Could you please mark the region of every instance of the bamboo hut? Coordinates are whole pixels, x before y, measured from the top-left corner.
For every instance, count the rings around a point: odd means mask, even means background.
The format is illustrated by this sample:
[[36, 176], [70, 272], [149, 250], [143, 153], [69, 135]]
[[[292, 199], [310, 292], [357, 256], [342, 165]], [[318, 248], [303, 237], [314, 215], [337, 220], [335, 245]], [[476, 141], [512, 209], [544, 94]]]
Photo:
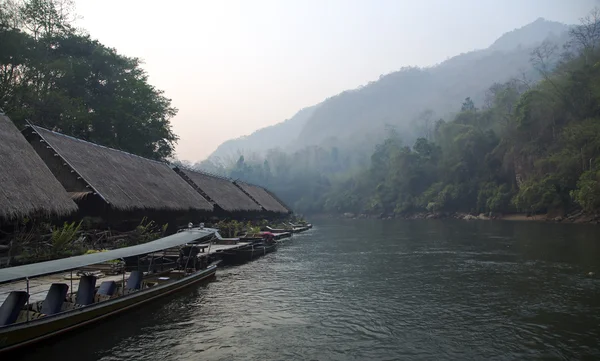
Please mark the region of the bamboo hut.
[[173, 169], [206, 199], [213, 203], [215, 207], [219, 209], [224, 213], [233, 214], [237, 216], [250, 216], [255, 215], [264, 210], [261, 206], [246, 194], [230, 180], [226, 178], [208, 174], [203, 172], [176, 167]]
[[77, 210], [76, 204], [70, 199], [65, 190], [9, 118], [0, 112], [0, 222], [28, 216], [59, 217], [69, 215]]
[[23, 131], [26, 137], [60, 182], [85, 211], [85, 215], [115, 216], [115, 212], [148, 216], [150, 214], [175, 212], [180, 214], [190, 212], [205, 214], [213, 210], [213, 206], [172, 170], [168, 164], [148, 159], [122, 151], [106, 147], [68, 136], [36, 126], [32, 126]]
[[280, 214], [288, 214], [292, 212], [287, 208], [266, 190], [264, 188], [254, 185], [239, 181], [233, 182], [246, 194], [264, 208], [268, 212]]

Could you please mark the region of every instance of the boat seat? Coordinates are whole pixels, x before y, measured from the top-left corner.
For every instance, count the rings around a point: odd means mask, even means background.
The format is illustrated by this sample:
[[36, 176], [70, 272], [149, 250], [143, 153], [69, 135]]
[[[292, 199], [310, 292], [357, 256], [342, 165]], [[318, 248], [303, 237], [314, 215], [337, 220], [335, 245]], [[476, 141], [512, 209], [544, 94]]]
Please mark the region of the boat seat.
[[33, 311], [21, 310], [18, 315], [17, 321], [15, 322], [19, 323], [23, 322], [32, 321], [46, 316], [47, 315], [37, 312]]
[[136, 270], [131, 272], [129, 277], [127, 280], [126, 287], [124, 288], [128, 289], [139, 290], [141, 287], [141, 285], [143, 277], [143, 273], [139, 271]]
[[75, 303], [81, 305], [88, 305], [94, 303], [94, 296], [97, 277], [89, 275], [91, 276], [82, 276], [80, 279], [76, 298]]
[[27, 292], [23, 291], [11, 291], [7, 297], [0, 308], [0, 326], [4, 326], [12, 324], [16, 322], [19, 316], [20, 312], [27, 302], [29, 296]]
[[41, 313], [48, 315], [52, 315], [61, 312], [62, 305], [65, 301], [69, 287], [67, 284], [61, 283], [52, 283], [50, 288], [41, 308]]
[[97, 294], [110, 296], [114, 295], [117, 288], [117, 285], [115, 281], [105, 281], [100, 284], [100, 285], [98, 289]]

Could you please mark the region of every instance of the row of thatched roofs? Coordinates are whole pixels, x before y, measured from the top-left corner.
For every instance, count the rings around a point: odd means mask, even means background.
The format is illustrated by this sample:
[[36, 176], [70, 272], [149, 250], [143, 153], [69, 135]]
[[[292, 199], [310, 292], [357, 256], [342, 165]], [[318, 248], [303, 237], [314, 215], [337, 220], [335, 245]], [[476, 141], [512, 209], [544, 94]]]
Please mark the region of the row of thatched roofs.
[[233, 213], [246, 212], [280, 214], [291, 213], [289, 209], [274, 195], [262, 187], [190, 170], [177, 168], [165, 163], [148, 159], [71, 137], [36, 126], [28, 126], [21, 133], [9, 118], [0, 113], [0, 221], [38, 214], [49, 216], [65, 216], [78, 210], [83, 203], [90, 200], [109, 209], [119, 211], [151, 210], [158, 211], [192, 211]]

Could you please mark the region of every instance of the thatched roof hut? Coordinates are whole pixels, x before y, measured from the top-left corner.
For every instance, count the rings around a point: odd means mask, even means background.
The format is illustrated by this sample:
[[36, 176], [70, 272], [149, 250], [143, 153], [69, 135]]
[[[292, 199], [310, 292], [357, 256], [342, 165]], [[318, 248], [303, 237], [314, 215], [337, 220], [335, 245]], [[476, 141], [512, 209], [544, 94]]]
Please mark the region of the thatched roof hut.
[[26, 132], [26, 137], [62, 184], [73, 196], [82, 199], [91, 195], [99, 197], [112, 209], [122, 211], [146, 210], [159, 211], [213, 211], [213, 206], [172, 170], [168, 164], [148, 159], [118, 150], [98, 145], [48, 130], [34, 125]]
[[262, 207], [248, 196], [229, 179], [213, 175], [210, 175], [203, 172], [184, 169], [179, 168], [175, 168], [176, 172], [186, 180], [191, 185], [206, 198], [225, 211], [230, 212], [257, 212], [262, 210]]
[[233, 182], [243, 191], [255, 201], [259, 204], [267, 211], [277, 213], [290, 213], [290, 210], [288, 209], [279, 201], [267, 191], [264, 188], [239, 181]]
[[0, 113], [0, 219], [8, 220], [31, 215], [40, 214], [47, 216], [64, 216], [76, 211], [78, 206], [70, 199], [65, 190], [9, 118]]

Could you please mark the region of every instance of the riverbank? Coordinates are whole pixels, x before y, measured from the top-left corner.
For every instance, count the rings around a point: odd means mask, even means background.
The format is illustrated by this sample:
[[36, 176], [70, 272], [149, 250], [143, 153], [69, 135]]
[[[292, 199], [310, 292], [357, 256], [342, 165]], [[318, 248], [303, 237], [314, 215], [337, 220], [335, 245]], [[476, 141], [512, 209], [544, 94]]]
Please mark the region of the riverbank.
[[358, 214], [349, 213], [337, 214], [329, 214], [311, 215], [314, 217], [337, 218], [356, 219], [382, 219], [386, 220], [399, 219], [409, 220], [428, 219], [456, 219], [469, 221], [484, 220], [518, 221], [562, 223], [589, 224], [600, 224], [600, 214], [590, 214], [579, 211], [562, 216], [553, 216], [546, 214], [529, 215], [524, 213], [510, 214], [482, 214], [476, 215], [468, 213], [456, 212], [420, 212], [401, 215], [390, 216], [382, 215]]

